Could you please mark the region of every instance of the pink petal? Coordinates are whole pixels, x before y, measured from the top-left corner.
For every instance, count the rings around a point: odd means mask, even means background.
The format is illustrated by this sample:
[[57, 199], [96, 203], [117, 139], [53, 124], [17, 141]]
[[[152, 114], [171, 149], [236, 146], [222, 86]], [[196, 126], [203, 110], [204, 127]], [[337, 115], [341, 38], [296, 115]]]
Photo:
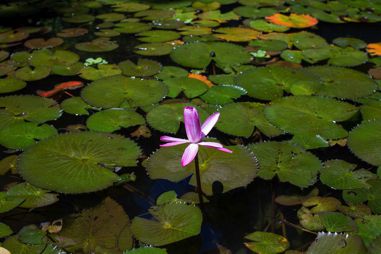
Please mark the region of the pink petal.
[[198, 142], [202, 139], [202, 135], [199, 117], [198, 114], [197, 109], [193, 107], [188, 106], [184, 108], [184, 122], [187, 136], [189, 141], [193, 143], [197, 143]]
[[202, 125], [201, 130], [204, 135], [204, 136], [208, 135], [208, 134], [215, 125], [217, 122], [219, 118], [220, 114], [219, 112], [215, 112], [206, 119], [206, 120]]
[[160, 139], [160, 141], [165, 142], [184, 142], [184, 143], [188, 142], [188, 140], [184, 139], [177, 138], [168, 136], [161, 136]]
[[167, 147], [179, 145], [186, 143], [188, 143], [188, 141], [183, 142], [185, 141], [181, 141], [179, 142], [170, 142], [165, 144], [161, 144], [160, 147]]
[[192, 162], [197, 154], [198, 150], [198, 145], [196, 144], [192, 144], [188, 145], [184, 152], [182, 157], [181, 162], [182, 167], [184, 167], [188, 165], [188, 164]]
[[233, 153], [233, 151], [226, 148], [218, 148], [217, 150], [228, 153]]
[[223, 145], [219, 143], [215, 142], [199, 142], [201, 143], [197, 143], [200, 145], [209, 147], [218, 148], [223, 148]]

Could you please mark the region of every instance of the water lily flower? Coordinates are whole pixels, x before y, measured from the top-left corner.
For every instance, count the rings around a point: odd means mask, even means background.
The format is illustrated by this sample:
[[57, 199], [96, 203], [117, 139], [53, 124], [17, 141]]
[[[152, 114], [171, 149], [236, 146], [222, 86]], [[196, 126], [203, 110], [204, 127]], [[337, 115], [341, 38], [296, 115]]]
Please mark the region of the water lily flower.
[[190, 106], [184, 107], [184, 121], [187, 137], [189, 139], [184, 139], [167, 136], [160, 136], [160, 141], [168, 143], [160, 145], [162, 147], [166, 147], [179, 145], [187, 143], [190, 143], [185, 150], [182, 157], [181, 163], [182, 167], [184, 167], [191, 163], [197, 155], [199, 147], [199, 145], [208, 147], [216, 149], [223, 152], [232, 153], [232, 151], [226, 148], [224, 148], [222, 144], [215, 142], [202, 142], [203, 138], [206, 137], [211, 130], [217, 122], [221, 113], [216, 112], [209, 116], [206, 120], [201, 126], [200, 119], [196, 108]]

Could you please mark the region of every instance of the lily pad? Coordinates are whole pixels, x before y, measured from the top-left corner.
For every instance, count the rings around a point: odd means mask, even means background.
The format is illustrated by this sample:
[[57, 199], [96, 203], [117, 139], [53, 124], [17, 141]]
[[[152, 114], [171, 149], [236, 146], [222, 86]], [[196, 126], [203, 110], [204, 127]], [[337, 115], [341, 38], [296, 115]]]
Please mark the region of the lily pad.
[[308, 149], [328, 146], [328, 141], [338, 139], [345, 138], [348, 134], [346, 130], [336, 123], [347, 120], [354, 115], [357, 111], [356, 107], [348, 103], [337, 101], [333, 99], [323, 97], [307, 96], [293, 96], [289, 97], [285, 97], [272, 102], [272, 104], [265, 109], [265, 116], [270, 122], [282, 130], [290, 133], [294, 135], [294, 141]]
[[161, 80], [166, 80], [166, 79], [182, 77], [187, 77], [188, 75], [188, 71], [182, 68], [175, 66], [164, 66], [161, 71], [161, 72], [156, 75], [155, 77]]
[[73, 253], [80, 252], [88, 254], [92, 253], [96, 253], [100, 251], [104, 253], [120, 253], [124, 250], [132, 248], [133, 242], [130, 226], [130, 221], [128, 216], [120, 205], [109, 197], [107, 197], [102, 203], [95, 207], [83, 211], [79, 214], [65, 221], [65, 225], [59, 234], [53, 236], [60, 246], [65, 246], [65, 249]]
[[148, 23], [134, 22], [122, 22], [115, 25], [117, 26], [113, 29], [116, 31], [120, 33], [127, 34], [133, 34], [142, 32], [146, 31], [151, 30], [152, 26], [152, 25]]
[[192, 43], [186, 44], [182, 46], [176, 47], [171, 54], [171, 57], [173, 61], [183, 66], [195, 68], [205, 69], [209, 65], [212, 60], [215, 61], [217, 66], [223, 69], [230, 69], [231, 67], [250, 62], [251, 58], [250, 54], [241, 46], [229, 43], [217, 42], [210, 43]]
[[28, 66], [18, 69], [15, 73], [15, 77], [18, 79], [25, 81], [35, 81], [43, 79], [50, 75], [51, 69], [50, 67], [46, 66], [38, 66], [34, 68], [32, 68]]
[[257, 19], [272, 15], [278, 11], [274, 8], [259, 8], [256, 6], [240, 6], [236, 8], [235, 7], [234, 12], [237, 14], [243, 17], [253, 19]]
[[131, 2], [120, 2], [120, 1], [113, 5], [113, 7], [114, 11], [121, 12], [137, 12], [144, 11], [150, 9], [150, 5], [145, 4], [141, 3]]
[[153, 217], [153, 219], [147, 219], [139, 217], [135, 217], [132, 221], [131, 229], [134, 235], [138, 240], [150, 245], [157, 246], [162, 246], [188, 238], [199, 234], [201, 230], [202, 214], [199, 208], [195, 206], [186, 204], [184, 201], [176, 200], [171, 202], [149, 208], [149, 212]]
[[65, 28], [67, 29], [62, 29], [61, 31], [57, 33], [57, 36], [65, 38], [70, 38], [79, 37], [84, 35], [88, 33], [88, 29], [84, 28]]
[[95, 17], [98, 19], [104, 20], [102, 21], [106, 22], [114, 22], [122, 20], [126, 18], [124, 14], [116, 13], [103, 13], [98, 15]]
[[284, 32], [290, 29], [289, 28], [289, 27], [284, 26], [271, 23], [261, 19], [257, 19], [259, 20], [254, 20], [249, 22], [250, 27], [256, 30], [263, 32]]
[[381, 164], [381, 157], [379, 153], [380, 151], [379, 146], [381, 143], [380, 135], [381, 129], [381, 121], [365, 121], [350, 132], [348, 139], [348, 145], [352, 152], [361, 159], [373, 165], [380, 166]]
[[331, 50], [331, 57], [328, 62], [328, 64], [345, 67], [351, 67], [363, 64], [367, 62], [368, 61], [368, 57], [366, 53], [362, 51], [354, 49], [350, 47], [344, 48], [332, 47]]
[[19, 206], [24, 200], [23, 198], [19, 198], [9, 197], [6, 195], [6, 192], [0, 192], [0, 213], [4, 213], [9, 211]]
[[30, 36], [28, 32], [20, 31], [19, 32], [15, 31], [6, 31], [8, 32], [4, 32], [0, 33], [0, 43], [12, 43], [24, 40], [25, 39]]
[[[18, 172], [30, 183], [38, 187], [64, 193], [80, 193], [96, 191], [109, 187], [115, 182], [119, 180], [119, 176], [111, 171], [117, 167], [122, 167], [135, 166], [138, 157], [140, 153], [138, 146], [132, 141], [121, 136], [116, 135], [87, 132], [77, 133], [61, 134], [42, 141], [31, 147], [20, 156], [17, 166]], [[64, 177], [68, 181], [61, 181]]]
[[116, 37], [120, 35], [120, 33], [114, 30], [110, 29], [101, 29], [103, 30], [98, 30], [100, 31], [93, 33], [96, 35], [100, 37]]
[[122, 73], [122, 72], [118, 66], [114, 64], [99, 64], [96, 68], [88, 66], [89, 67], [84, 67], [81, 71], [80, 77], [84, 79], [91, 80], [96, 80], [111, 76], [118, 75]]
[[240, 18], [237, 14], [232, 11], [223, 13], [222, 14], [220, 10], [216, 10], [212, 11], [204, 12], [203, 13], [199, 15], [199, 19], [206, 20], [211, 20], [216, 21], [220, 23], [224, 23], [233, 20], [239, 20]]
[[288, 182], [302, 188], [308, 187], [316, 182], [317, 174], [321, 167], [320, 160], [313, 154], [304, 150], [298, 146], [294, 145], [289, 142], [277, 142], [273, 141], [269, 142], [259, 143], [250, 145], [249, 148], [257, 157], [260, 168], [258, 172], [258, 176], [266, 180], [270, 180], [277, 175], [281, 182]]
[[220, 111], [221, 114], [220, 119], [216, 126], [218, 130], [228, 134], [237, 136], [246, 137], [250, 137], [253, 133], [256, 127], [267, 136], [272, 137], [277, 136], [282, 134], [283, 132], [274, 126], [265, 118], [264, 111], [265, 105], [259, 103], [245, 102], [240, 102], [238, 103], [233, 103], [225, 105]]
[[267, 20], [275, 24], [280, 25], [281, 25], [292, 28], [305, 28], [313, 26], [317, 24], [318, 20], [315, 18], [309, 15], [303, 14], [298, 14], [292, 13], [288, 16], [278, 13], [275, 14], [271, 16], [267, 16], [266, 19]]
[[355, 38], [337, 37], [339, 38], [334, 39], [332, 42], [337, 45], [344, 48], [348, 47], [352, 47], [356, 49], [361, 49], [366, 48], [367, 44], [362, 40]]
[[40, 66], [48, 66], [50, 67], [54, 65], [70, 66], [78, 62], [80, 57], [76, 54], [73, 52], [65, 50], [55, 50], [55, 51], [47, 49], [43, 49], [39, 50], [34, 50], [29, 59], [29, 63], [33, 66], [37, 67]]
[[[210, 196], [213, 192], [213, 183], [219, 181], [223, 186], [223, 193], [233, 189], [246, 186], [253, 181], [257, 171], [257, 162], [254, 156], [245, 147], [237, 146], [226, 147], [234, 152], [232, 154], [224, 153], [214, 149], [200, 147], [198, 155], [200, 160], [201, 182], [203, 191]], [[185, 148], [184, 144], [176, 147], [168, 147], [162, 148], [151, 156], [144, 164], [151, 179], [166, 179], [175, 182], [182, 180], [192, 175], [189, 183], [194, 186], [196, 185], [196, 176], [193, 174], [194, 170], [193, 162], [186, 167], [181, 167], [180, 163], [182, 154]]]
[[184, 93], [187, 98], [193, 98], [205, 93], [208, 89], [208, 86], [203, 82], [199, 80], [191, 78], [185, 77], [179, 77], [177, 78], [172, 78], [164, 80], [164, 84], [167, 85], [169, 91], [168, 92], [168, 96], [172, 98], [174, 98], [178, 96], [181, 92], [185, 92]]
[[260, 33], [257, 31], [249, 28], [229, 27], [223, 27], [225, 28], [220, 28], [214, 31], [219, 34], [214, 34], [214, 36], [218, 38], [226, 41], [241, 42], [249, 41], [257, 38]]
[[23, 81], [18, 79], [12, 78], [6, 78], [4, 79], [0, 79], [0, 94], [9, 93], [17, 91], [22, 89], [26, 86], [26, 82]]
[[[180, 123], [183, 122], [183, 113], [184, 107], [190, 105], [183, 103], [175, 103], [171, 104], [165, 104], [155, 107], [150, 111], [148, 113], [146, 119], [150, 126], [157, 130], [164, 132], [173, 134], [177, 133], [180, 127]], [[197, 108], [200, 116], [202, 120], [205, 120], [207, 116], [207, 112], [201, 109]]]
[[0, 238], [3, 238], [8, 236], [12, 234], [13, 232], [11, 228], [7, 225], [3, 223], [0, 223]]
[[235, 98], [236, 99], [247, 93], [246, 90], [241, 87], [232, 85], [221, 85], [217, 86], [213, 86], [204, 94], [199, 97], [209, 104], [221, 105], [233, 102]]
[[141, 125], [145, 124], [145, 119], [139, 114], [134, 111], [126, 109], [109, 109], [102, 111], [98, 112], [90, 116], [87, 120], [86, 124], [89, 129], [93, 131], [104, 132], [113, 132], [122, 128], [127, 128], [132, 126]]
[[53, 126], [45, 124], [41, 125], [38, 125], [34, 123], [26, 122], [19, 122], [10, 124], [0, 130], [0, 144], [5, 147], [12, 149], [24, 149], [32, 145], [36, 144], [37, 141], [45, 139], [49, 137], [57, 134], [57, 130]]
[[282, 253], [289, 248], [289, 244], [288, 239], [284, 237], [273, 233], [267, 232], [261, 232], [257, 231], [245, 236], [245, 239], [249, 240], [252, 242], [247, 242], [246, 241], [245, 246], [254, 252], [259, 253], [267, 254], [271, 254]]
[[54, 37], [56, 38], [50, 38], [46, 40], [42, 38], [36, 38], [27, 40], [24, 44], [24, 46], [30, 49], [52, 48], [55, 47], [56, 47], [64, 43], [64, 41], [60, 38]]
[[147, 77], [152, 76], [156, 74], [160, 71], [162, 67], [160, 63], [156, 61], [147, 59], [139, 58], [136, 64], [130, 60], [126, 60], [119, 63], [118, 65], [124, 75], [128, 76], [141, 77]]
[[135, 107], [149, 105], [156, 103], [163, 99], [167, 94], [167, 87], [162, 83], [155, 80], [147, 80], [133, 79], [118, 75], [104, 78], [95, 81], [90, 85], [81, 90], [81, 95], [84, 100], [92, 106], [104, 108], [123, 107]]
[[270, 51], [280, 51], [285, 50], [288, 46], [286, 42], [279, 40], [254, 40], [249, 43], [250, 46], [258, 48], [259, 50]]
[[331, 160], [324, 163], [324, 166], [321, 170], [320, 175], [320, 180], [325, 184], [335, 189], [358, 189], [365, 188], [367, 189], [371, 187], [367, 184], [367, 180], [376, 177], [373, 173], [364, 169], [354, 171], [357, 165], [340, 160]]
[[52, 74], [54, 74], [64, 76], [73, 76], [79, 74], [82, 69], [84, 65], [83, 63], [79, 62], [73, 64], [68, 66], [64, 65], [56, 65], [52, 66], [52, 71], [51, 69]]
[[93, 108], [86, 103], [86, 101], [85, 103], [81, 97], [72, 97], [65, 100], [61, 103], [61, 106], [64, 111], [64, 112], [75, 115], [89, 115], [88, 109], [89, 109]]
[[135, 47], [135, 51], [134, 52], [140, 55], [147, 56], [162, 56], [167, 55], [171, 53], [174, 47], [174, 46], [169, 43], [146, 43], [144, 44], [140, 44]]
[[157, 43], [171, 41], [178, 39], [180, 36], [180, 34], [174, 31], [153, 30], [152, 30], [151, 31], [147, 31], [143, 32], [137, 34], [139, 40], [143, 42], [152, 43]]
[[110, 41], [110, 39], [105, 37], [101, 37], [91, 41], [78, 43], [75, 46], [76, 49], [81, 51], [90, 52], [108, 52], [116, 49], [120, 46], [114, 41]]
[[359, 254], [363, 254], [368, 253], [364, 246], [360, 238], [357, 236], [345, 233], [339, 234], [341, 233], [330, 233], [320, 232], [315, 240], [307, 250], [306, 254], [341, 254], [348, 253]]

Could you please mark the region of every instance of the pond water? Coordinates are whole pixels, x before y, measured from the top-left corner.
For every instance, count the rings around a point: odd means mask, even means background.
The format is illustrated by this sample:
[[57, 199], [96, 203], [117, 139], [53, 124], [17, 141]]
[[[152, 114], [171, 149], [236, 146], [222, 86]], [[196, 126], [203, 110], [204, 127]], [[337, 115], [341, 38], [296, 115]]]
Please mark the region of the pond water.
[[[125, 0], [53, 1], [25, 0], [0, 3], [0, 254], [93, 254], [191, 254], [195, 253], [324, 254], [381, 254], [381, 170], [381, 97], [379, 93], [381, 76], [381, 3], [377, 1], [335, 1], [233, 0], [129, 1]], [[164, 136], [189, 139], [194, 144], [202, 141], [192, 139], [191, 130], [218, 111], [219, 119], [204, 141], [219, 143], [233, 152], [228, 153], [200, 143], [197, 158], [182, 166], [182, 157], [187, 144], [160, 148]], [[201, 188], [197, 187], [196, 170], [200, 170]], [[196, 109], [200, 118], [190, 116]]]

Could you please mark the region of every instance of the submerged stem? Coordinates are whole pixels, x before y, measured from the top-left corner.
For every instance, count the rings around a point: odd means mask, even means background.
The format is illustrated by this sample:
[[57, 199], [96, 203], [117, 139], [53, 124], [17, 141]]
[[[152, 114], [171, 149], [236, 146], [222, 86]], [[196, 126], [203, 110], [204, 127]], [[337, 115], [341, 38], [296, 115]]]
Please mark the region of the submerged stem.
[[198, 194], [200, 207], [201, 210], [204, 211], [203, 190], [202, 192], [201, 182], [201, 178], [199, 164], [198, 154], [197, 154], [194, 161], [195, 161], [195, 169], [196, 175], [197, 185], [196, 189]]

